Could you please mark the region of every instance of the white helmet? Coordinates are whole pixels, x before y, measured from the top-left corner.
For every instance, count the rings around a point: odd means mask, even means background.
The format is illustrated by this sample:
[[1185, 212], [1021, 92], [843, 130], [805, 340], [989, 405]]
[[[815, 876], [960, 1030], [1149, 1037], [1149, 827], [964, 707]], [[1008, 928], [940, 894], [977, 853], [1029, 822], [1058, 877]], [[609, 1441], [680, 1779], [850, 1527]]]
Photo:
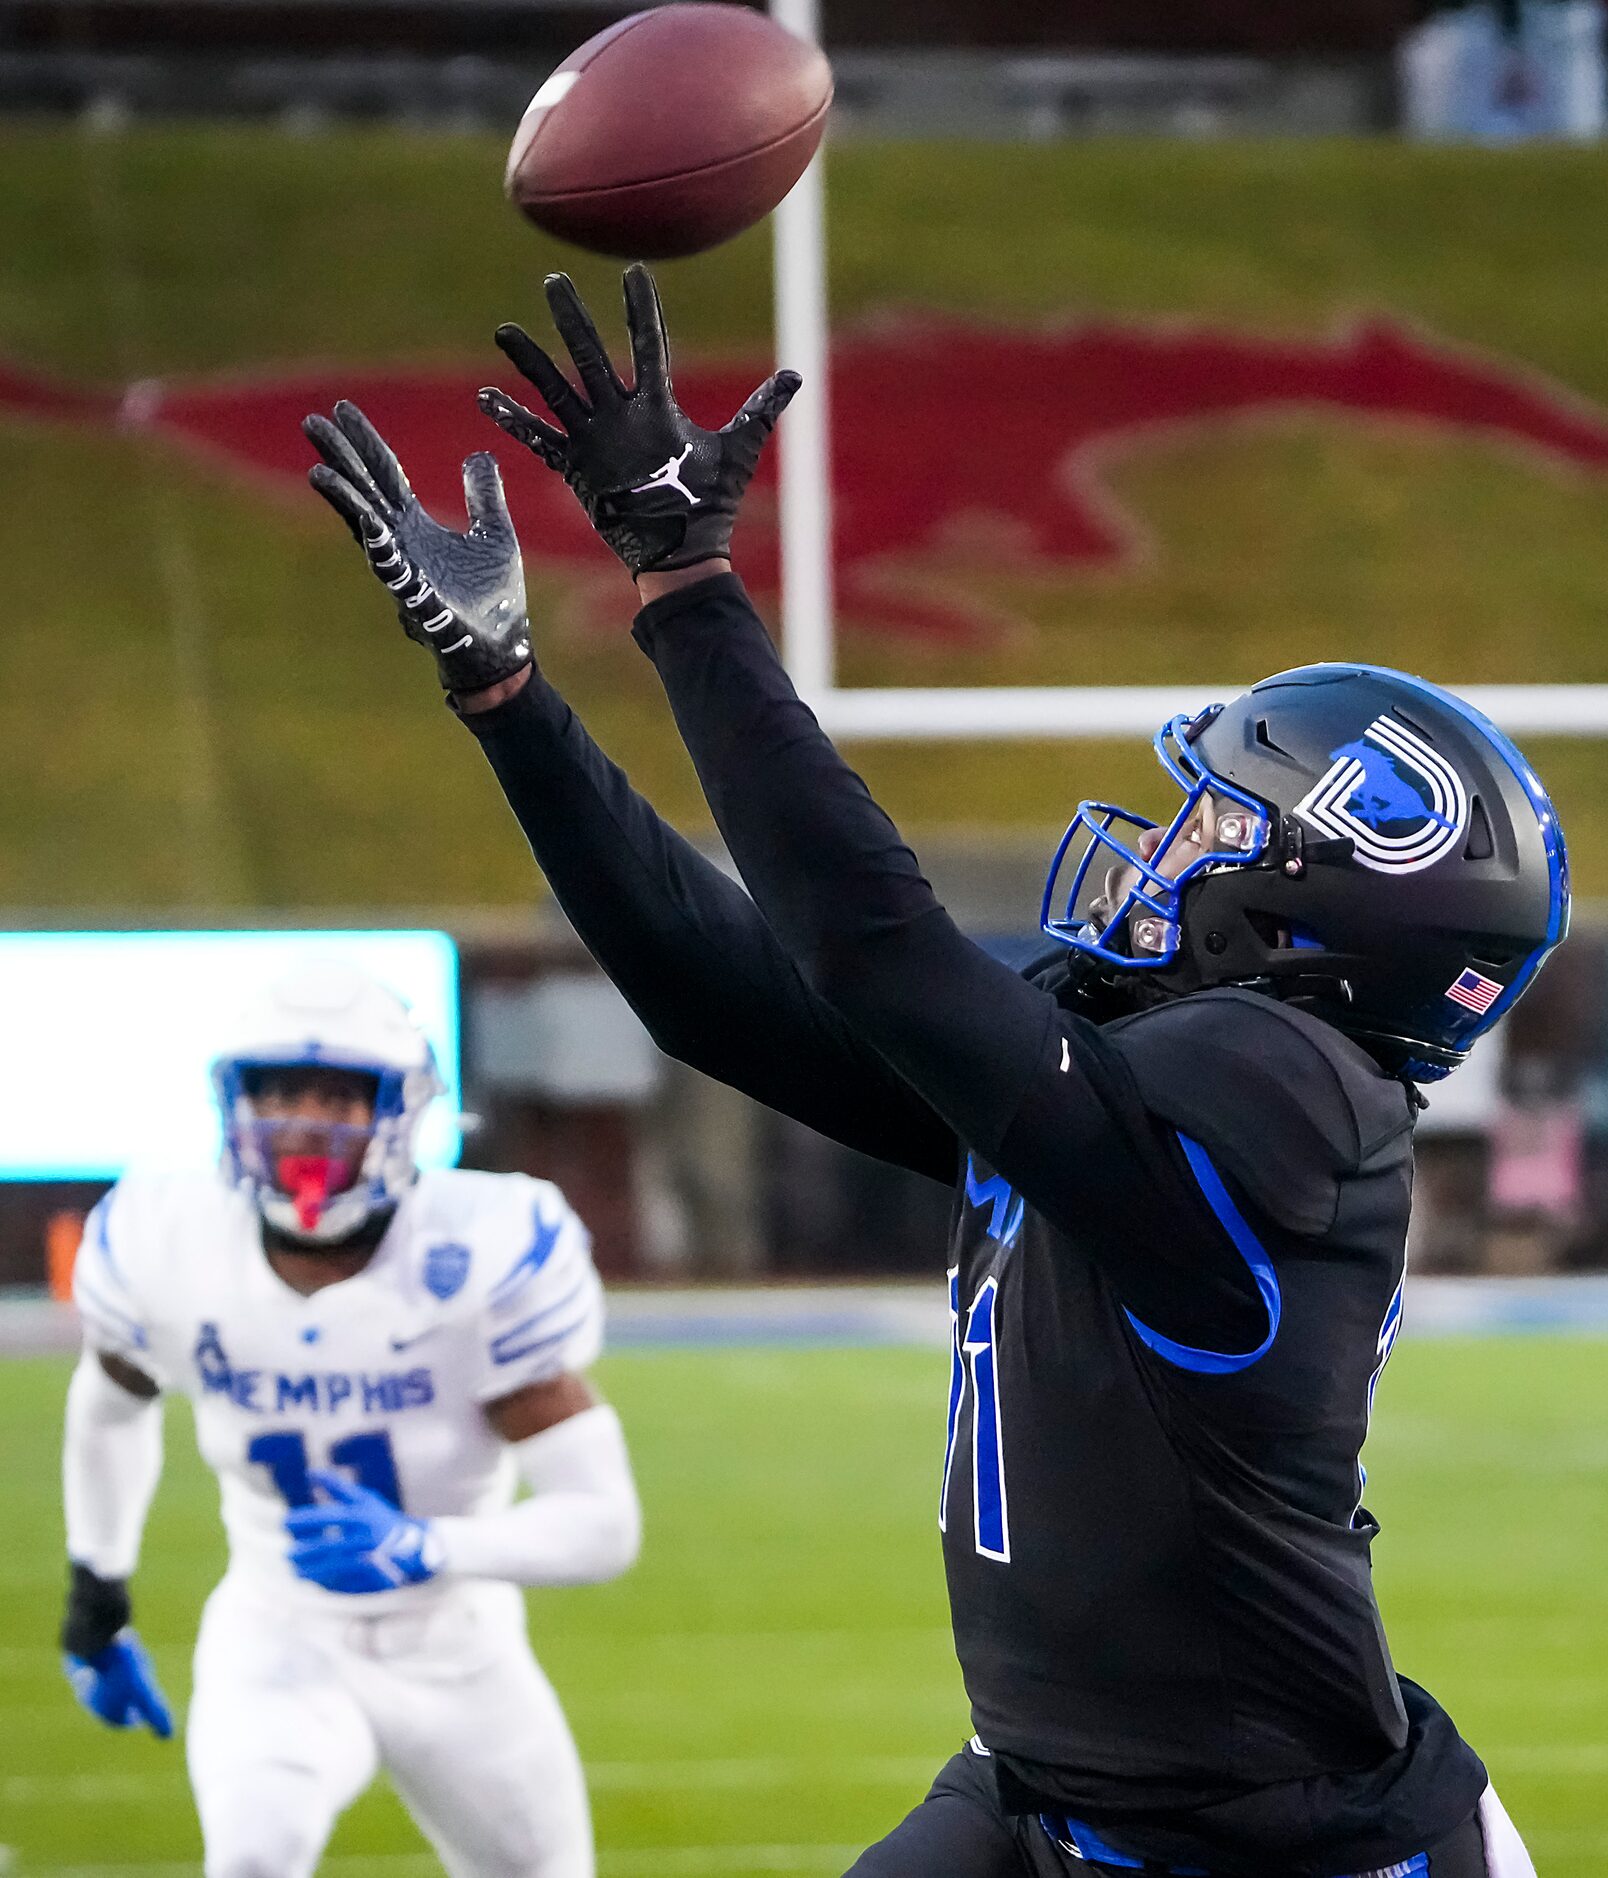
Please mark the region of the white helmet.
[[[415, 1141], [426, 1107], [444, 1088], [431, 1045], [401, 999], [366, 971], [342, 958], [313, 956], [298, 963], [254, 998], [233, 1025], [211, 1068], [223, 1125], [225, 1170], [250, 1194], [264, 1219], [277, 1229], [314, 1244], [343, 1240], [380, 1212], [393, 1208], [416, 1178]], [[365, 1128], [339, 1130], [361, 1154], [356, 1173], [337, 1191], [329, 1191], [329, 1176], [287, 1192], [273, 1145], [274, 1130], [287, 1124], [264, 1121], [255, 1114], [249, 1090], [253, 1070], [321, 1067], [356, 1071], [375, 1079], [372, 1122]]]

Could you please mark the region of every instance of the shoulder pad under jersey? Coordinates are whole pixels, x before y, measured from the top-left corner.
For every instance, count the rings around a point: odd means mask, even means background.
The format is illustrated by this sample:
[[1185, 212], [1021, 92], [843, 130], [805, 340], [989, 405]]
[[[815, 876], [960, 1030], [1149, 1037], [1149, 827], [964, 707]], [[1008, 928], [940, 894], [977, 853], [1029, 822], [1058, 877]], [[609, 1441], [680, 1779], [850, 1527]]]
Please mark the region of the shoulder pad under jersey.
[[1146, 1109], [1200, 1144], [1274, 1221], [1303, 1235], [1320, 1236], [1334, 1221], [1340, 1181], [1408, 1152], [1415, 1109], [1404, 1085], [1381, 1070], [1359, 1046], [1320, 1019], [1248, 989], [1222, 988], [1192, 994], [1104, 1026], [1102, 1036], [1116, 1048], [1133, 1075]]

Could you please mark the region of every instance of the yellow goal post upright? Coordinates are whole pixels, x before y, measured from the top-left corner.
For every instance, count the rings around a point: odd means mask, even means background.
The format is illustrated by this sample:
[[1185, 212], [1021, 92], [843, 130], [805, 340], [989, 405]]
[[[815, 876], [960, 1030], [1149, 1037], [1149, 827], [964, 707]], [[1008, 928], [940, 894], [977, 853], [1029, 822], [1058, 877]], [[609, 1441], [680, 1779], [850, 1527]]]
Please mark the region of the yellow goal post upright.
[[[818, 152], [803, 178], [774, 214], [774, 293], [777, 361], [800, 371], [805, 381], [779, 429], [783, 655], [791, 677], [830, 735], [859, 740], [983, 739], [1145, 735], [1171, 715], [1235, 695], [1260, 674], [1242, 674], [1237, 681], [1172, 686], [841, 688], [836, 684], [830, 469], [829, 334], [826, 280], [827, 251], [823, 153]], [[1608, 684], [1527, 684], [1458, 686], [1459, 693], [1512, 735], [1599, 736], [1608, 734]], [[802, 37], [820, 40], [820, 0], [769, 0], [773, 18]]]

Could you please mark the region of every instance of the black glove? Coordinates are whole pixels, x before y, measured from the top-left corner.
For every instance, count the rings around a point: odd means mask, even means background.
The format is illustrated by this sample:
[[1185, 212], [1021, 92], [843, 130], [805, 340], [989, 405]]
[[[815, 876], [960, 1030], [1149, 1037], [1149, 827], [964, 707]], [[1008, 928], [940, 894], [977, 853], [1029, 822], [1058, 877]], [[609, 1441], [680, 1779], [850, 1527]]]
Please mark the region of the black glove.
[[60, 1635], [61, 1648], [70, 1655], [84, 1659], [95, 1658], [131, 1620], [131, 1603], [125, 1580], [102, 1578], [80, 1563], [70, 1562], [67, 1607]]
[[316, 414], [304, 420], [303, 430], [325, 461], [308, 472], [311, 485], [337, 510], [366, 554], [372, 570], [394, 595], [406, 635], [434, 651], [443, 688], [454, 693], [486, 688], [529, 664], [531, 651], [522, 563], [496, 463], [489, 453], [476, 453], [464, 463], [464, 487], [470, 527], [462, 534], [435, 523], [414, 495], [395, 455], [356, 406], [344, 400], [335, 406], [335, 424]]
[[498, 346], [539, 391], [563, 430], [548, 424], [494, 387], [479, 392], [480, 409], [567, 480], [598, 532], [633, 575], [690, 566], [714, 557], [728, 557], [739, 505], [773, 425], [802, 382], [790, 370], [776, 373], [750, 397], [736, 416], [717, 433], [691, 423], [676, 402], [670, 379], [668, 343], [657, 289], [647, 269], [637, 263], [624, 273], [624, 291], [636, 382], [628, 391], [615, 373], [586, 307], [565, 274], [549, 276], [544, 286], [554, 322], [575, 365], [587, 398], [582, 397], [544, 351], [517, 325], [502, 325], [495, 335]]

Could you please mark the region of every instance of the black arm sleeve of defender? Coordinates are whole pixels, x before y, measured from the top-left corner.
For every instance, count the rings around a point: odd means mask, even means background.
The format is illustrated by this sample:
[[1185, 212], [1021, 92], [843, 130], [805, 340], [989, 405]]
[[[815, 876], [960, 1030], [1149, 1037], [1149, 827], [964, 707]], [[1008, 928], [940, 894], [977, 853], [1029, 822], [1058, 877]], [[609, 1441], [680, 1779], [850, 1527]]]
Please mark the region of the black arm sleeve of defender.
[[1147, 1111], [1121, 1054], [1095, 1025], [1063, 1011], [1054, 998], [967, 940], [937, 900], [897, 831], [797, 697], [737, 578], [722, 576], [667, 596], [643, 610], [635, 631], [660, 673], [717, 823], [766, 921], [815, 989], [943, 1116], [960, 1138], [1061, 1230], [1100, 1247], [1097, 1255], [1125, 1297], [1144, 1310], [1168, 1305], [1171, 1324], [1198, 1335], [1233, 1334], [1256, 1298], [1238, 1255], [1223, 1256], [1222, 1237], [1189, 1180], [1176, 1139]]
[[805, 982], [746, 893], [669, 827], [601, 752], [561, 696], [535, 671], [522, 692], [490, 711], [462, 719], [480, 741], [556, 898], [590, 952], [667, 1054], [854, 1149], [951, 1185], [958, 1153], [953, 1131]]
[[131, 1603], [125, 1580], [101, 1579], [85, 1565], [70, 1561], [67, 1607], [60, 1635], [61, 1647], [66, 1653], [84, 1659], [94, 1658], [131, 1620]]

